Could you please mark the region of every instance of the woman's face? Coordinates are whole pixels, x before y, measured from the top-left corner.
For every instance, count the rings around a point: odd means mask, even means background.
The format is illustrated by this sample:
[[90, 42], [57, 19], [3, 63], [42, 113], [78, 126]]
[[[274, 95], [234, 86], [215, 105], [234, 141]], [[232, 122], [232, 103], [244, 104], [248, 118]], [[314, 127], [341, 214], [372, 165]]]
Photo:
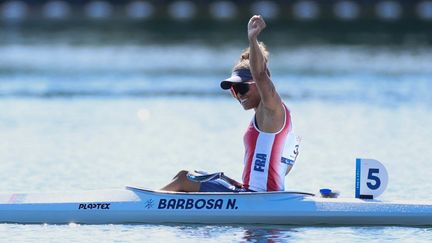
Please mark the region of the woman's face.
[[243, 92], [241, 88], [237, 88], [235, 85], [231, 88], [231, 92], [234, 98], [238, 100], [245, 110], [253, 109], [254, 108], [258, 107], [258, 105], [261, 99], [255, 82], [252, 81], [254, 80], [250, 80], [250, 81], [242, 83], [241, 85], [248, 85], [247, 93]]

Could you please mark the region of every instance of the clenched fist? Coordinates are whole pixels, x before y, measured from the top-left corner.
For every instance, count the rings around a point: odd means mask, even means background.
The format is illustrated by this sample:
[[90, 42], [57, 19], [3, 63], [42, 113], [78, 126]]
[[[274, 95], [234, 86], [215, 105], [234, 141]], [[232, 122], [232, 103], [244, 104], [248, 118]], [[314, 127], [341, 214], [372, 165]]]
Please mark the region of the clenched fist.
[[262, 16], [258, 15], [253, 15], [255, 16], [252, 16], [248, 23], [248, 36], [249, 40], [256, 40], [256, 39], [259, 34], [266, 26], [266, 24]]

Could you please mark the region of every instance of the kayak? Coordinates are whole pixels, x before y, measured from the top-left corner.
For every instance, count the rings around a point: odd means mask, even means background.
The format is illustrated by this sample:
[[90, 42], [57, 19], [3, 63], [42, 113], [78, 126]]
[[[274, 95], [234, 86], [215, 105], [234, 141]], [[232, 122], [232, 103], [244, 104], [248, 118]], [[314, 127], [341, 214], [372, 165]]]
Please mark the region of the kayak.
[[0, 194], [0, 223], [41, 224], [65, 224], [69, 223], [92, 224], [120, 224], [149, 223], [153, 224], [170, 223], [232, 224], [272, 224], [295, 225], [376, 225], [425, 226], [432, 226], [432, 201], [424, 202], [382, 201], [375, 199], [337, 198], [322, 198], [311, 193], [299, 192], [273, 192], [203, 193], [199, 192], [193, 193], [157, 191], [131, 187], [125, 189], [70, 192], [36, 193], [8, 193]]

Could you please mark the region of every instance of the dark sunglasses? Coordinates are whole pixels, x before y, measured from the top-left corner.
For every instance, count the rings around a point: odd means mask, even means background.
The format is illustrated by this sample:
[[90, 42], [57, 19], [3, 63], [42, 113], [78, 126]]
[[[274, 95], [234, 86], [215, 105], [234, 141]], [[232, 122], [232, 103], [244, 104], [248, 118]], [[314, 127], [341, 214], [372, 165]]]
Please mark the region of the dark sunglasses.
[[231, 86], [231, 90], [235, 96], [236, 95], [238, 94], [242, 95], [246, 94], [249, 90], [249, 85], [250, 85], [256, 82], [241, 82], [243, 83], [238, 83], [234, 84]]

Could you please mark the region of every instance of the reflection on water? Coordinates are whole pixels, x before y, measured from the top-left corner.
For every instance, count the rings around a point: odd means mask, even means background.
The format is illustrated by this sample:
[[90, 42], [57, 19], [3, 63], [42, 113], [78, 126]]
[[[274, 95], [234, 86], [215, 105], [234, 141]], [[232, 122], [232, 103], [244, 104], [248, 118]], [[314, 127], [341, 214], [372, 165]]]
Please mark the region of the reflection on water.
[[298, 233], [298, 229], [297, 231], [296, 228], [287, 226], [267, 226], [261, 225], [263, 226], [252, 226], [242, 227], [244, 230], [244, 235], [242, 239], [248, 242], [266, 242], [271, 243], [276, 242], [289, 241], [294, 233]]
[[8, 233], [7, 238], [15, 242], [31, 239], [33, 241], [48, 241], [54, 238], [58, 241], [93, 241], [97, 239], [101, 241], [137, 242], [141, 241], [150, 242], [225, 242], [329, 242], [395, 242], [430, 242], [432, 238], [431, 228], [388, 227], [303, 227], [270, 225], [266, 226], [256, 225], [154, 225], [80, 225], [76, 224], [64, 225], [8, 225], [2, 224], [0, 228], [0, 234], [4, 235]]

